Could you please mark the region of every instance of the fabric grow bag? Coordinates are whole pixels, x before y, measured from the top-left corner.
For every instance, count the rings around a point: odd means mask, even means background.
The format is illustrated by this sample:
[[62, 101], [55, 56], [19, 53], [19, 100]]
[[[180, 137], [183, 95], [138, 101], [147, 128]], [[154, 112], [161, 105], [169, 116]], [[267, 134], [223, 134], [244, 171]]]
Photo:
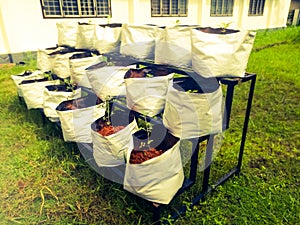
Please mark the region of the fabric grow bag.
[[86, 72], [90, 85], [91, 83], [92, 89], [97, 96], [102, 99], [106, 99], [108, 95], [112, 97], [121, 95], [123, 96], [126, 94], [124, 78], [125, 73], [131, 68], [135, 67], [134, 65], [126, 67], [120, 66], [104, 66], [107, 64], [103, 63], [100, 63], [95, 65], [88, 68]]
[[[170, 84], [166, 99], [165, 109], [163, 115], [163, 123], [172, 134], [183, 139], [195, 138], [211, 134], [220, 133], [222, 132], [222, 89], [218, 82], [214, 79], [206, 79], [202, 80], [203, 86], [191, 78], [183, 78], [175, 80]], [[193, 93], [195, 89], [199, 93]]]
[[76, 99], [72, 100], [64, 101], [59, 104], [56, 109], [61, 125], [64, 140], [68, 142], [88, 143], [92, 143], [91, 130], [90, 125], [98, 118], [104, 116], [105, 112], [105, 104], [98, 98], [94, 95], [90, 94], [89, 95]]
[[125, 160], [127, 152], [133, 147], [133, 141], [132, 134], [138, 129], [137, 124], [133, 117], [130, 121], [128, 113], [117, 113], [112, 115], [111, 122], [113, 126], [124, 126], [123, 129], [113, 134], [106, 136], [102, 135], [96, 131], [96, 127], [100, 120], [103, 120], [103, 118], [96, 120], [92, 125], [92, 133], [93, 151], [93, 155], [96, 162], [98, 166], [103, 167], [113, 167], [125, 164]]
[[121, 54], [133, 57], [139, 59], [154, 59], [155, 38], [159, 28], [155, 26], [147, 25], [133, 25], [123, 24], [122, 29], [121, 41], [120, 52]]
[[96, 26], [95, 30], [94, 44], [94, 48], [98, 50], [101, 54], [116, 52], [118, 52], [119, 54], [120, 48], [119, 50], [121, 39], [122, 24], [114, 23], [116, 24], [105, 24]]
[[34, 72], [27, 70], [20, 74], [15, 75], [11, 75], [11, 77], [15, 84], [17, 88], [17, 92], [19, 97], [23, 97], [23, 95], [20, 87], [20, 83], [24, 80], [40, 79], [44, 78], [44, 72], [43, 74], [40, 70], [32, 71]]
[[40, 71], [44, 72], [51, 71], [52, 69], [52, 63], [53, 57], [51, 57], [51, 54], [64, 49], [64, 47], [52, 47], [54, 48], [38, 49], [37, 54], [37, 67]]
[[77, 34], [75, 47], [78, 49], [94, 49], [94, 38], [96, 26], [95, 24], [82, 23], [78, 23]]
[[228, 29], [223, 32], [221, 28], [213, 29], [215, 28], [198, 28], [191, 30], [192, 52], [192, 67], [195, 72], [205, 77], [220, 76], [229, 75], [242, 77], [244, 76], [248, 61], [253, 45], [256, 33], [244, 30], [230, 30]]
[[153, 77], [131, 78], [125, 78], [126, 95], [126, 99], [127, 107], [135, 111], [140, 113], [151, 117], [156, 115], [162, 112], [165, 106], [165, 101], [168, 88], [169, 84], [172, 79], [174, 74], [172, 72], [171, 74], [160, 76], [153, 75]]
[[30, 109], [43, 108], [44, 96], [44, 87], [50, 85], [56, 85], [60, 83], [60, 80], [49, 80], [49, 78], [41, 78], [43, 79], [23, 80], [20, 84], [20, 88], [26, 104], [28, 110]]
[[67, 21], [69, 22], [59, 22], [55, 25], [57, 25], [58, 37], [58, 45], [61, 46], [75, 47], [76, 45], [77, 36], [78, 28], [78, 23], [76, 22], [71, 22]]
[[61, 54], [56, 54], [52, 57], [54, 57], [52, 65], [52, 72], [62, 79], [68, 78], [71, 76], [70, 59], [73, 55], [78, 54], [82, 54], [88, 52], [86, 51], [79, 50], [75, 51], [74, 49], [70, 49], [70, 52], [68, 52]]
[[97, 64], [103, 61], [103, 57], [99, 55], [95, 55], [91, 52], [85, 52], [87, 53], [76, 54], [71, 57], [70, 58], [69, 62], [70, 66], [70, 76], [72, 81], [78, 84], [78, 86], [82, 86], [84, 87], [91, 88], [91, 86], [87, 77], [86, 72], [86, 68], [90, 67], [92, 65]]
[[57, 115], [56, 108], [61, 102], [81, 97], [81, 90], [82, 89], [78, 88], [74, 90], [67, 89], [66, 85], [50, 85], [45, 87], [44, 91], [44, 95], [43, 106], [45, 116], [49, 118], [50, 121], [54, 122], [58, 122], [59, 120], [59, 116]]
[[176, 26], [174, 27], [165, 27], [159, 34], [156, 40], [155, 51], [155, 63], [160, 64], [167, 64], [180, 67], [191, 67], [192, 63], [191, 40], [190, 33], [191, 28], [196, 26]]
[[162, 204], [168, 204], [172, 199], [182, 185], [183, 183], [184, 177], [179, 146], [181, 141], [177, 141], [177, 143], [167, 150], [161, 155], [143, 162], [140, 164], [133, 164], [129, 163], [131, 151], [128, 152], [126, 161], [126, 165], [124, 181], [124, 189], [132, 193], [149, 201]]

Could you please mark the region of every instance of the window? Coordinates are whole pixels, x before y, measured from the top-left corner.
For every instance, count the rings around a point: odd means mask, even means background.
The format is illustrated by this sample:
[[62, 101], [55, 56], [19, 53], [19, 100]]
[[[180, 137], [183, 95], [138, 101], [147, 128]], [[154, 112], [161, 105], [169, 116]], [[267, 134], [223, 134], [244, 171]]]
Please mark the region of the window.
[[248, 15], [251, 16], [259, 16], [263, 15], [264, 10], [265, 0], [250, 0]]
[[210, 15], [213, 16], [232, 16], [233, 14], [233, 10], [234, 0], [211, 0], [211, 6]]
[[45, 18], [62, 17], [110, 17], [111, 13], [110, 0], [41, 0], [43, 15]]
[[187, 0], [151, 0], [151, 13], [153, 17], [160, 17], [183, 16], [187, 16]]

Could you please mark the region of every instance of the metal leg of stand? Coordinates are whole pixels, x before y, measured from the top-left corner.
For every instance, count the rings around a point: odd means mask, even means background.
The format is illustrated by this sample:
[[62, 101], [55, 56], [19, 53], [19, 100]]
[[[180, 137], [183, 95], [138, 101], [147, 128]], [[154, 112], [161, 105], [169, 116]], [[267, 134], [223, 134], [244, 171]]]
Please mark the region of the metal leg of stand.
[[214, 136], [216, 135], [210, 135], [207, 141], [206, 151], [205, 156], [205, 166], [203, 178], [202, 189], [202, 193], [206, 193], [208, 191], [209, 183], [210, 172], [212, 159], [213, 148], [214, 140]]
[[199, 148], [200, 144], [200, 141], [197, 137], [196, 139], [192, 139], [192, 146], [193, 152], [191, 158], [190, 170], [189, 179], [193, 182], [197, 181], [196, 180], [197, 173], [198, 161]]
[[225, 104], [225, 108], [223, 118], [223, 130], [225, 130], [229, 128], [230, 118], [232, 106], [234, 90], [235, 84], [228, 84], [226, 93]]
[[251, 81], [250, 88], [249, 92], [247, 105], [244, 122], [242, 134], [242, 138], [241, 140], [239, 156], [237, 166], [236, 174], [239, 174], [241, 169], [245, 143], [246, 139], [247, 132], [250, 115], [250, 114], [252, 103], [254, 92], [256, 80], [256, 76], [255, 75]]
[[159, 205], [154, 204], [156, 203], [152, 203], [153, 211], [153, 215], [152, 222], [153, 220], [153, 225], [160, 225], [161, 223], [160, 221], [161, 217], [160, 219], [161, 215], [161, 206]]

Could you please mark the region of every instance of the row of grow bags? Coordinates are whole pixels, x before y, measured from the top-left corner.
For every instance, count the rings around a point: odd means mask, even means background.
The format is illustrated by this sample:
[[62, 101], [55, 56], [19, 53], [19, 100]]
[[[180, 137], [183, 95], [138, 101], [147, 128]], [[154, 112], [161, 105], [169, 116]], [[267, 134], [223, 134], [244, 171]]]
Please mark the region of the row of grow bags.
[[[123, 89], [126, 93], [121, 104], [126, 107], [125, 113], [110, 109], [113, 118], [109, 120], [113, 125], [124, 126], [109, 135], [99, 133], [100, 122], [108, 118], [107, 105], [106, 96], [119, 97], [121, 92], [114, 92], [117, 87], [110, 87], [111, 91], [104, 94], [101, 90], [94, 93], [88, 90], [86, 96], [61, 102], [55, 109], [60, 122], [65, 140], [81, 143], [93, 143], [93, 156], [98, 166], [111, 168], [121, 166], [125, 167], [122, 180], [125, 189], [150, 201], [166, 204], [171, 200], [183, 183], [183, 172], [180, 151], [180, 140], [187, 138], [221, 132], [222, 115], [221, 110], [222, 94], [219, 84], [215, 80], [205, 79], [199, 83], [183, 73], [179, 78], [174, 78], [175, 72], [167, 67], [160, 65], [148, 65], [142, 68], [136, 68], [137, 64], [120, 68], [112, 66], [105, 66], [101, 65], [89, 67], [87, 74], [95, 73], [90, 77], [102, 79], [102, 75], [107, 79], [113, 77], [119, 81], [114, 84], [123, 83]], [[157, 115], [162, 117], [162, 124], [153, 128], [150, 136], [142, 132], [136, 120], [131, 115], [132, 110], [144, 116], [152, 117]], [[52, 92], [59, 94], [61, 85], [53, 85], [46, 88], [46, 92]], [[152, 104], [161, 107], [154, 107], [154, 111], [144, 111]], [[210, 113], [215, 113], [214, 118], [208, 118], [210, 107], [215, 109]], [[134, 95], [127, 96], [130, 88], [138, 92]], [[110, 82], [94, 82], [97, 88], [100, 83], [104, 84]], [[152, 144], [146, 147], [150, 139]], [[151, 158], [145, 161], [145, 155]], [[158, 147], [157, 152], [152, 147]], [[152, 94], [146, 91], [152, 90]], [[109, 90], [108, 86], [104, 90]], [[199, 118], [199, 123], [195, 122]], [[137, 94], [140, 89], [141, 93]]]
[[80, 86], [89, 88], [91, 87], [85, 73], [85, 69], [90, 66], [101, 62], [104, 60], [103, 56], [99, 52], [94, 50], [84, 49], [75, 49], [75, 48], [56, 46], [58, 47], [54, 47], [45, 49], [39, 49], [37, 53], [37, 66], [40, 71], [45, 72], [49, 71], [57, 76], [62, 79], [69, 78], [75, 83]]
[[[90, 67], [87, 71], [87, 76], [93, 79], [95, 95], [101, 99], [108, 97], [108, 101], [101, 102], [102, 114], [91, 123], [91, 113], [81, 115], [77, 108], [67, 107], [68, 103], [76, 104], [76, 100], [71, 100], [60, 104], [56, 109], [60, 112], [64, 111], [69, 112], [72, 118], [66, 119], [80, 133], [83, 129], [88, 127], [86, 134], [91, 134], [91, 139], [82, 140], [77, 137], [72, 141], [79, 142], [91, 142], [93, 146], [93, 155], [98, 167], [114, 168], [120, 166], [125, 168], [121, 178], [125, 189], [150, 201], [166, 204], [171, 200], [183, 183], [183, 172], [180, 151], [180, 140], [215, 133], [221, 132], [222, 116], [221, 108], [222, 94], [219, 83], [214, 80], [205, 79], [207, 88], [200, 85], [188, 76], [184, 75], [179, 78], [172, 78], [175, 74], [167, 67], [159, 65], [148, 66], [140, 69], [135, 64], [125, 67], [105, 66], [101, 65]], [[148, 136], [141, 132], [141, 128], [131, 114], [133, 111], [147, 117], [162, 116], [162, 124], [153, 128]], [[105, 93], [101, 90], [108, 90], [109, 87], [99, 89], [99, 86], [110, 82], [96, 82], [97, 78], [114, 79], [120, 80], [116, 84], [124, 82], [123, 91], [114, 92], [118, 87], [110, 87], [110, 91]], [[107, 102], [112, 101], [112, 97], [119, 98], [125, 89], [121, 104], [126, 108], [125, 112], [119, 110], [109, 109], [110, 113], [107, 113]], [[129, 89], [134, 89], [137, 93], [133, 97], [139, 97], [135, 100], [127, 100], [132, 97], [127, 95]], [[153, 105], [161, 105], [158, 111], [145, 111], [146, 107]], [[184, 101], [174, 106], [178, 95], [182, 92], [182, 100], [195, 99], [192, 101]], [[171, 123], [175, 115], [181, 115], [187, 114], [182, 118], [178, 118], [177, 124]], [[152, 95], [144, 91], [153, 88]], [[158, 147], [158, 151], [153, 150], [155, 142]], [[172, 99], [170, 89], [174, 92], [173, 103]], [[150, 159], [142, 161], [146, 154]], [[205, 116], [204, 123], [200, 120], [202, 116]], [[201, 107], [202, 115], [197, 114]], [[166, 107], [169, 103], [169, 115]], [[209, 112], [211, 105], [215, 109]], [[131, 80], [130, 84], [126, 85], [127, 80]], [[152, 144], [147, 147], [149, 139]], [[130, 102], [134, 102], [133, 107], [130, 106]], [[200, 104], [198, 109], [192, 108]], [[172, 141], [168, 140], [163, 137], [169, 137]], [[194, 122], [199, 118], [199, 124]], [[113, 115], [109, 120], [108, 114]], [[212, 128], [210, 124], [216, 122]], [[138, 94], [139, 89], [143, 92]], [[63, 132], [64, 128], [61, 120]], [[190, 110], [184, 112], [184, 109]]]
[[[246, 30], [238, 30], [217, 28], [205, 27], [200, 27], [196, 25], [185, 25], [169, 27], [164, 27], [153, 25], [139, 25], [119, 24], [112, 26], [91, 24], [65, 23], [57, 23], [59, 40], [66, 40], [60, 41], [59, 45], [68, 45], [77, 48], [81, 47], [93, 49], [97, 49], [102, 54], [114, 52], [141, 60], [150, 60], [157, 64], [165, 64], [180, 67], [190, 67], [199, 74], [206, 77], [227, 75], [244, 76], [248, 61], [249, 56], [252, 49], [256, 33]], [[114, 43], [113, 48], [104, 50], [92, 44], [80, 45], [74, 44], [74, 40], [85, 39], [89, 43], [105, 43], [108, 39]], [[73, 36], [67, 36], [69, 30], [73, 30]], [[108, 29], [111, 31], [105, 33], [102, 29]], [[108, 34], [114, 31], [117, 35]], [[106, 34], [110, 38], [102, 38]], [[73, 38], [68, 43], [67, 38]], [[101, 34], [102, 40], [97, 33]], [[97, 29], [102, 30], [98, 32]]]
[[[138, 59], [147, 59], [153, 57], [156, 62], [177, 66], [192, 66], [193, 79], [185, 72], [179, 78], [176, 71], [167, 66], [154, 64], [149, 64], [139, 69], [137, 65], [119, 66], [106, 64], [99, 54], [98, 61], [92, 61], [93, 65], [85, 70], [86, 64], [80, 69], [86, 80], [87, 85], [94, 93], [88, 91], [86, 96], [74, 97], [74, 99], [61, 102], [55, 109], [61, 125], [65, 141], [93, 144], [93, 156], [98, 166], [111, 168], [119, 166], [125, 167], [122, 181], [125, 189], [150, 201], [168, 204], [181, 186], [183, 181], [183, 173], [180, 149], [180, 140], [188, 139], [222, 132], [222, 90], [216, 79], [202, 78], [199, 74], [209, 77], [227, 74], [242, 76], [250, 53], [254, 38], [253, 34], [249, 32], [230, 31], [222, 32], [210, 28], [204, 29], [188, 27], [160, 28], [156, 26], [135, 26], [123, 25], [122, 35], [128, 31], [128, 35], [123, 35], [120, 45], [120, 55], [131, 56]], [[125, 97], [123, 103], [130, 112], [134, 111], [145, 117], [161, 116], [161, 124], [154, 127], [149, 137], [149, 132], [143, 133], [138, 121], [125, 113], [125, 119], [119, 120], [118, 128], [113, 128], [114, 132], [108, 135], [101, 134], [100, 129], [111, 113], [107, 113], [108, 106], [107, 101], [119, 96]], [[70, 62], [75, 54], [88, 55], [93, 56], [92, 52], [88, 53], [75, 48], [66, 48], [61, 46], [40, 53], [42, 61], [46, 66], [42, 71], [54, 71], [62, 79], [72, 76], [73, 72], [68, 72], [74, 67]], [[198, 58], [193, 63], [193, 49], [199, 50], [198, 56], [205, 52], [203, 58]], [[222, 74], [210, 72], [211, 68], [223, 68]], [[197, 47], [199, 39], [203, 38], [207, 32], [209, 38]], [[215, 48], [216, 42], [209, 47], [210, 41], [218, 41], [224, 48]], [[119, 119], [124, 117], [123, 113], [119, 114], [116, 111], [115, 117]], [[175, 61], [179, 57], [189, 59], [186, 61]], [[188, 51], [181, 47], [188, 42]], [[210, 58], [215, 64], [203, 61]], [[152, 151], [152, 147], [158, 147], [157, 151]], [[167, 39], [175, 35], [175, 40]], [[171, 140], [160, 139], [167, 136]], [[221, 42], [228, 37], [230, 41]], [[224, 65], [231, 69], [226, 71]], [[193, 35], [197, 36], [193, 43]], [[142, 159], [149, 155], [150, 159]], [[158, 136], [155, 130], [160, 131]], [[231, 70], [233, 67], [239, 71]], [[152, 145], [159, 142], [157, 146]]]

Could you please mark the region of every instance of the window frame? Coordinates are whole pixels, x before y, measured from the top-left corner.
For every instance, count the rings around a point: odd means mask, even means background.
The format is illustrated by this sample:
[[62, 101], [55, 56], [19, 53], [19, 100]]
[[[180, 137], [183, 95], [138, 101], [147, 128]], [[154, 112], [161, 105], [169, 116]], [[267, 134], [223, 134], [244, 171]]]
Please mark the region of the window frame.
[[[212, 8], [213, 0], [211, 0], [210, 9], [210, 17], [232, 17], [233, 15], [235, 1], [233, 0], [215, 0], [214, 13], [213, 10], [213, 6]], [[224, 12], [224, 7], [228, 7], [227, 8], [231, 7], [231, 10], [228, 14], [228, 12]], [[222, 4], [221, 13], [218, 12], [218, 3], [220, 3]], [[229, 5], [229, 1], [233, 1], [230, 3]], [[231, 6], [230, 5], [231, 3]]]
[[[188, 5], [189, 1], [187, 0], [177, 0], [177, 6], [178, 4], [177, 11], [179, 13], [173, 13], [172, 11], [173, 7], [173, 1], [175, 0], [169, 0], [168, 4], [168, 13], [165, 13], [164, 11], [163, 4], [163, 0], [156, 0], [159, 1], [159, 9], [160, 13], [154, 13], [154, 4], [153, 0], [150, 1], [151, 7], [151, 17], [187, 17], [188, 15]], [[181, 14], [180, 12], [182, 8], [181, 7], [182, 3], [186, 4], [185, 5], [185, 12]]]
[[263, 0], [251, 0], [249, 1], [248, 16], [262, 16], [264, 15], [265, 3], [267, 1]]
[[[66, 10], [64, 9], [63, 0], [53, 0], [53, 2], [56, 1], [59, 3], [60, 14], [59, 15], [55, 14], [47, 14], [47, 12], [45, 8], [45, 3], [43, 3], [47, 0], [40, 0], [41, 7], [44, 20], [45, 19], [50, 19], [52, 18], [56, 19], [61, 18], [110, 18], [112, 15], [111, 4], [111, 0], [106, 0], [108, 5], [107, 8], [108, 14], [102, 14], [98, 9], [98, 0], [91, 0], [89, 1], [93, 3], [94, 13], [92, 14], [86, 15], [82, 13], [82, 8], [83, 8], [81, 0], [74, 0], [78, 3], [77, 4], [78, 15], [70, 15], [66, 14]], [[50, 9], [49, 12], [51, 12]]]

